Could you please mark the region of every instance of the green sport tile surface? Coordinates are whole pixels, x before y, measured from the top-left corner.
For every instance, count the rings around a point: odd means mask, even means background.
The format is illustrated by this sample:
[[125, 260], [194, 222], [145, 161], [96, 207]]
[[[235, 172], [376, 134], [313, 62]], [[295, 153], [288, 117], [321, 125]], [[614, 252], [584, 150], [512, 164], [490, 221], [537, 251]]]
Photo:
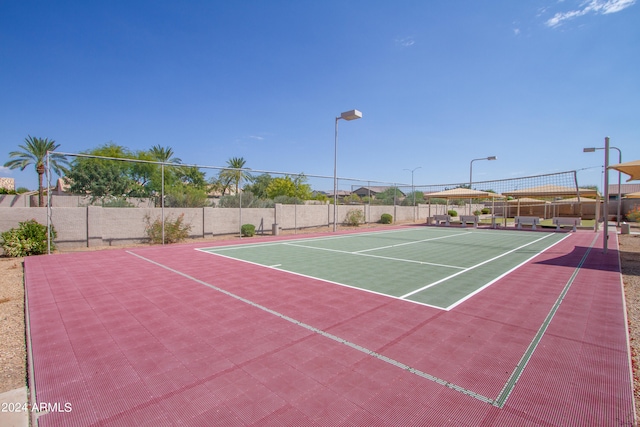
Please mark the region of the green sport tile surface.
[[297, 274], [408, 300], [444, 309], [450, 308], [569, 235], [562, 233], [555, 233], [435, 228], [414, 228], [407, 229], [292, 240], [211, 248], [201, 250], [214, 254]]

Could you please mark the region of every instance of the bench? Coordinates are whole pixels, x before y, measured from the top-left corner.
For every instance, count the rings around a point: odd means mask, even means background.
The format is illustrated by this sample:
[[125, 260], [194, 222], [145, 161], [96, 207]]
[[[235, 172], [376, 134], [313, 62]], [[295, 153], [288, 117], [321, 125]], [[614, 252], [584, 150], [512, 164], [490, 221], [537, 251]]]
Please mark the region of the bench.
[[460, 215], [460, 220], [462, 227], [466, 227], [467, 222], [468, 223], [472, 223], [475, 229], [478, 225], [478, 216], [476, 215]]
[[532, 231], [536, 229], [536, 225], [539, 225], [540, 219], [539, 217], [523, 216], [516, 216], [515, 219], [516, 228], [521, 230], [523, 225], [529, 225], [532, 227]]
[[556, 225], [557, 232], [562, 227], [567, 226], [571, 226], [573, 232], [577, 232], [577, 227], [581, 222], [581, 217], [553, 217], [553, 224]]
[[499, 228], [503, 222], [504, 222], [505, 218], [501, 216], [492, 216], [491, 220], [491, 228], [494, 229]]
[[445, 225], [448, 226], [450, 225], [450, 221], [451, 217], [450, 215], [434, 215], [434, 221], [436, 225], [440, 225], [441, 222], [445, 222]]

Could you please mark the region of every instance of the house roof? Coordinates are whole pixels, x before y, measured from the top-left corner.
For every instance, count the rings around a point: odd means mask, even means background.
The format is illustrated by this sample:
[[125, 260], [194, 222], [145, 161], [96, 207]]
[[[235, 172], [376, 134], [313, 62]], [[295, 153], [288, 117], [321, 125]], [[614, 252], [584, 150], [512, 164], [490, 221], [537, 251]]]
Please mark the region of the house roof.
[[507, 196], [518, 197], [552, 197], [575, 196], [577, 192], [581, 196], [596, 196], [596, 190], [580, 188], [576, 190], [576, 187], [567, 187], [549, 184], [536, 187], [508, 192], [503, 192], [503, 195]]
[[[620, 191], [623, 196], [630, 193], [640, 192], [640, 184], [628, 184], [620, 183]], [[608, 187], [609, 191], [609, 195], [618, 195], [618, 183], [612, 184], [610, 183]]]
[[456, 188], [452, 189], [446, 190], [443, 191], [425, 194], [425, 197], [434, 198], [504, 198], [502, 195], [495, 193], [465, 188]]
[[[394, 188], [391, 186], [362, 186], [352, 192], [355, 193], [359, 195], [368, 195], [369, 193], [375, 196], [375, 195], [383, 192], [391, 188]], [[404, 196], [405, 194], [402, 190], [398, 189], [397, 190], [399, 194]]]

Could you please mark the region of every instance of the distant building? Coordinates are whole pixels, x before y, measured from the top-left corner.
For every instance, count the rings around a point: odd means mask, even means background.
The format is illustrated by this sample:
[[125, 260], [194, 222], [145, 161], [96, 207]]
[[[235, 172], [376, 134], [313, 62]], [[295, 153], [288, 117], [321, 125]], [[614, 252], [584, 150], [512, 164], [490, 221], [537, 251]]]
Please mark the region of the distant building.
[[[640, 184], [629, 184], [621, 183], [620, 188], [620, 192], [623, 198], [624, 198], [626, 194], [640, 192]], [[609, 199], [617, 199], [618, 193], [618, 183], [614, 184], [609, 184]]]
[[[360, 197], [371, 197], [375, 198], [379, 193], [382, 193], [390, 189], [395, 188], [388, 186], [364, 186], [352, 191]], [[398, 197], [403, 197], [406, 195], [400, 190], [396, 188]]]
[[0, 177], [0, 187], [9, 191], [15, 191], [15, 179], [13, 178]]

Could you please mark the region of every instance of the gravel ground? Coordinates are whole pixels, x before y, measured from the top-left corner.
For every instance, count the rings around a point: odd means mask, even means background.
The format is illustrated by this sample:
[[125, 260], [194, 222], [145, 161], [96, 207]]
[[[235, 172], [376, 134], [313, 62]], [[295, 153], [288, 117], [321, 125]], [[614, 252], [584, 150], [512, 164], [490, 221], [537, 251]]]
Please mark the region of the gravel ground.
[[[0, 257], [0, 335], [2, 339], [0, 343], [0, 364], [3, 368], [0, 380], [0, 393], [25, 386], [27, 381], [26, 364], [24, 310], [23, 259], [19, 258], [6, 258]], [[628, 316], [631, 349], [633, 368], [636, 405], [636, 413], [640, 415], [640, 262], [640, 235], [619, 235], [620, 245], [620, 254]], [[632, 231], [640, 232], [640, 224], [632, 224]], [[235, 238], [228, 236], [215, 239], [215, 240]], [[322, 231], [328, 231], [325, 227]], [[286, 232], [282, 234], [291, 234]]]

